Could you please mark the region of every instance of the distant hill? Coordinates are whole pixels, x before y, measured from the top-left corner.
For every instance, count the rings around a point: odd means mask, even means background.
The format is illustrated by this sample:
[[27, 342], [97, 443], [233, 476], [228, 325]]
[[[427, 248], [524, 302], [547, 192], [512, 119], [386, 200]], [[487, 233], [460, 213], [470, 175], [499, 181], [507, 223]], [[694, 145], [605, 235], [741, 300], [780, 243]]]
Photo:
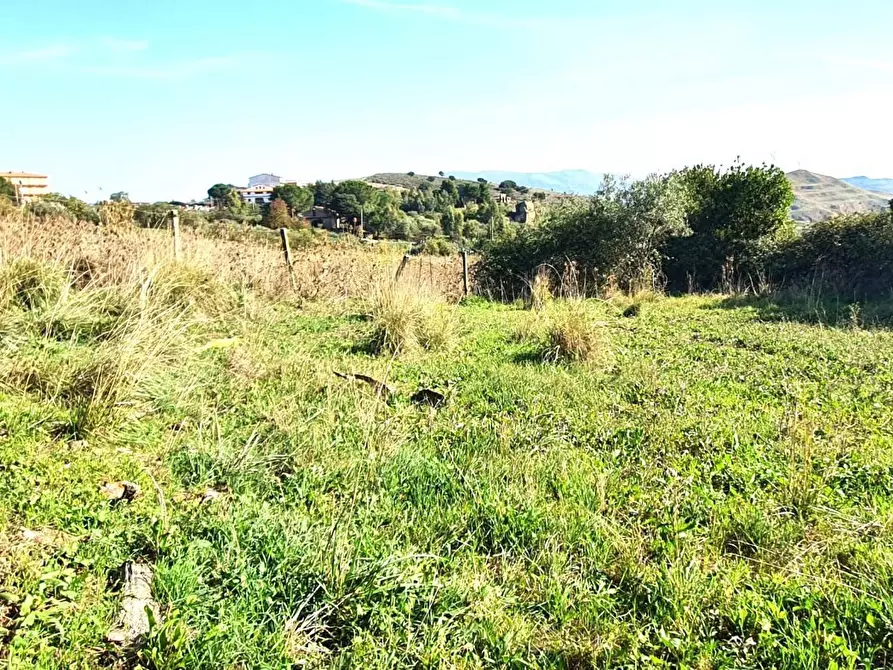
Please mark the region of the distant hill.
[[889, 206], [889, 197], [859, 188], [839, 179], [802, 170], [798, 170], [787, 175], [792, 184], [796, 198], [792, 211], [792, 218], [796, 221], [804, 223], [820, 221], [837, 215], [886, 210]]
[[465, 171], [449, 172], [458, 179], [476, 180], [481, 177], [494, 184], [509, 180], [530, 188], [571, 194], [590, 195], [596, 192], [602, 183], [602, 176], [585, 170], [565, 170], [552, 172], [530, 173], [503, 171], [463, 172]]
[[893, 179], [889, 179], [885, 178], [875, 179], [864, 176], [845, 178], [841, 180], [851, 185], [865, 190], [884, 194], [893, 197]]

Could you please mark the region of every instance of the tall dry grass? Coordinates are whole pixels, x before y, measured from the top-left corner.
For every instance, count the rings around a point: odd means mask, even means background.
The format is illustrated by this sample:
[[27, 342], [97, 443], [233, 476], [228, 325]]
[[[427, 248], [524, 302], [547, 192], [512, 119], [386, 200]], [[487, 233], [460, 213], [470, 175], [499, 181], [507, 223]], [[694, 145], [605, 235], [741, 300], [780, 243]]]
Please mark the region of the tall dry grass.
[[[134, 228], [130, 225], [98, 226], [58, 220], [42, 221], [14, 212], [0, 218], [0, 387], [24, 390], [56, 403], [68, 415], [66, 432], [77, 437], [114, 431], [128, 418], [150, 410], [156, 381], [176, 372], [227, 317], [234, 314], [253, 297], [333, 300], [382, 297], [379, 286], [390, 285], [403, 256], [399, 248], [385, 245], [370, 248], [333, 243], [295, 252], [292, 280], [277, 246], [260, 241], [213, 239], [186, 229], [182, 234], [180, 259], [174, 259], [173, 241], [169, 231]], [[398, 318], [404, 301], [426, 294], [431, 300], [415, 300], [408, 331], [398, 332], [402, 324], [389, 322], [383, 348], [402, 350], [409, 346], [440, 347], [449, 339], [448, 297], [458, 296], [462, 282], [458, 259], [415, 258], [405, 267], [403, 284], [414, 289], [403, 297], [393, 294], [386, 320]], [[33, 349], [37, 354], [21, 361], [14, 353], [23, 346]]]
[[[294, 284], [290, 279], [277, 245], [206, 237], [185, 227], [182, 231], [182, 265], [206, 272], [217, 281], [271, 297], [335, 300], [368, 296], [370, 288], [394, 277], [402, 259], [402, 251], [393, 245], [371, 245], [323, 244], [293, 251]], [[72, 223], [66, 220], [39, 220], [14, 210], [0, 215], [0, 266], [20, 258], [47, 262], [67, 268], [80, 284], [93, 286], [130, 285], [144, 282], [149, 274], [172, 259], [173, 245], [170, 232], [163, 229], [141, 229], [131, 225], [103, 226]], [[453, 298], [461, 297], [461, 263], [458, 258], [412, 257], [403, 273], [404, 278], [435, 294]]]

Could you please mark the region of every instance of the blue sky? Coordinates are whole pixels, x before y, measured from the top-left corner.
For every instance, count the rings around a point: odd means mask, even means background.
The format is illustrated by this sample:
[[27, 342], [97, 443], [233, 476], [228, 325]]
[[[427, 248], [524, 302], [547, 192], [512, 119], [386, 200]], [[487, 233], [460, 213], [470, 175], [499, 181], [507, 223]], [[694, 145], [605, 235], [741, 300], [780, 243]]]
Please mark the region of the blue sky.
[[377, 172], [504, 169], [536, 171], [576, 168], [642, 175], [699, 162], [773, 161], [790, 170], [800, 167], [837, 176], [893, 177], [893, 3], [888, 0], [752, 0], [733, 2], [694, 0], [270, 0], [263, 2], [44, 0], [38, 3], [0, 0], [0, 65], [3, 131], [0, 135], [0, 169], [49, 173], [52, 189], [92, 199], [121, 189], [142, 200], [201, 197], [212, 182], [244, 183], [249, 175], [268, 171], [299, 180], [348, 178]]

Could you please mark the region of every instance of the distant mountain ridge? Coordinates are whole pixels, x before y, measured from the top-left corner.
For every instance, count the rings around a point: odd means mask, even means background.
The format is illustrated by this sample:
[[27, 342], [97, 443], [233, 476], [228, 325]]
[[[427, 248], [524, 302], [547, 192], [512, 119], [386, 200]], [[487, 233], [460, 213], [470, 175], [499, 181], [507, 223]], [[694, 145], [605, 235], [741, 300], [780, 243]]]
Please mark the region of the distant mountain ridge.
[[862, 176], [841, 179], [845, 182], [851, 185], [865, 190], [884, 194], [893, 197], [893, 179], [883, 178], [876, 179]]
[[599, 189], [603, 181], [603, 176], [586, 170], [577, 170], [565, 170], [549, 172], [522, 172], [494, 170], [477, 172], [461, 171], [446, 173], [453, 175], [458, 179], [476, 180], [482, 178], [492, 183], [498, 184], [508, 180], [529, 188], [582, 195], [592, 195]]
[[806, 223], [816, 222], [840, 215], [881, 211], [889, 208], [889, 196], [859, 188], [843, 180], [802, 170], [798, 170], [787, 174], [793, 187], [796, 199], [791, 211], [792, 218], [797, 222]]

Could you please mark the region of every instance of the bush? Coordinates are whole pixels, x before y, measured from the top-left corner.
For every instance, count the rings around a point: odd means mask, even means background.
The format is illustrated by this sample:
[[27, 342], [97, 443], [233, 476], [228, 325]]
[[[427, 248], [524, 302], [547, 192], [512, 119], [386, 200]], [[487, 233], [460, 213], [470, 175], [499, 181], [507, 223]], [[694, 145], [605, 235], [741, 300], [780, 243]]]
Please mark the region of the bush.
[[513, 294], [525, 292], [526, 286], [540, 266], [551, 265], [561, 274], [570, 266], [574, 266], [582, 292], [597, 293], [608, 281], [614, 281], [624, 290], [639, 288], [645, 276], [655, 280], [660, 276], [660, 246], [668, 237], [685, 234], [687, 230], [684, 224], [685, 202], [681, 183], [672, 176], [651, 178], [629, 184], [607, 179], [599, 193], [587, 201], [569, 200], [548, 211], [540, 225], [521, 228], [515, 236], [504, 238], [486, 247], [478, 275], [486, 290], [509, 285]]
[[446, 238], [438, 237], [432, 237], [424, 241], [420, 248], [420, 253], [429, 255], [440, 256], [451, 256], [458, 253], [458, 249], [455, 244]]
[[40, 199], [28, 203], [25, 207], [25, 212], [39, 219], [45, 220], [55, 218], [60, 218], [71, 221], [76, 220], [66, 207], [62, 203]]
[[765, 259], [765, 247], [785, 226], [794, 197], [790, 181], [782, 170], [773, 166], [747, 166], [737, 163], [727, 170], [710, 166], [697, 166], [683, 170], [678, 176], [685, 189], [688, 209], [686, 223], [692, 234], [668, 239], [662, 249], [664, 257], [663, 270], [672, 289], [678, 291], [694, 288], [706, 290], [727, 289], [742, 283], [742, 278], [760, 273]]
[[881, 297], [890, 298], [893, 287], [893, 214], [884, 212], [841, 217], [813, 224], [800, 235], [782, 246], [771, 261], [771, 278], [774, 283], [796, 288], [809, 287], [819, 291], [827, 291], [856, 300]]

